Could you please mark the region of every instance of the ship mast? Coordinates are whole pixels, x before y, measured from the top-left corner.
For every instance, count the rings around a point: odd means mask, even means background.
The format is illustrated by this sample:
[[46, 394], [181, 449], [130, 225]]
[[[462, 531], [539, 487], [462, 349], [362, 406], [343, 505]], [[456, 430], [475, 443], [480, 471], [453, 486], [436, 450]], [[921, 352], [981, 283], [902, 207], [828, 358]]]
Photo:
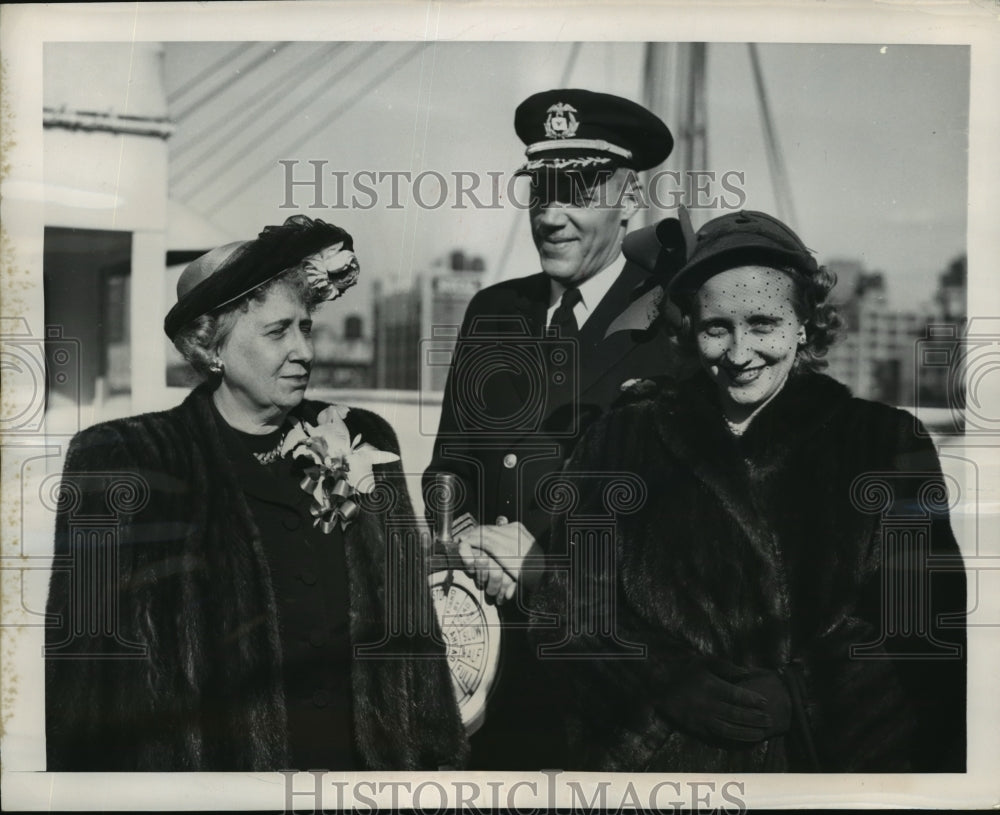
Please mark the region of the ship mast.
[[[706, 86], [707, 64], [707, 43], [646, 43], [643, 71], [643, 101], [647, 107], [666, 121], [675, 137], [675, 148], [665, 168], [679, 174], [681, 189], [685, 190], [684, 203], [691, 205], [691, 184], [688, 174], [695, 171], [723, 171], [709, 165]], [[748, 49], [754, 95], [757, 101], [770, 177], [779, 217], [795, 229], [797, 219], [779, 136], [774, 122], [759, 52], [756, 43], [748, 43]], [[656, 207], [651, 200], [646, 222], [651, 223], [672, 215], [672, 211]], [[693, 216], [696, 224], [711, 213], [694, 209]], [[669, 198], [662, 194], [658, 196], [664, 204]], [[667, 185], [660, 183], [659, 190], [665, 190]]]

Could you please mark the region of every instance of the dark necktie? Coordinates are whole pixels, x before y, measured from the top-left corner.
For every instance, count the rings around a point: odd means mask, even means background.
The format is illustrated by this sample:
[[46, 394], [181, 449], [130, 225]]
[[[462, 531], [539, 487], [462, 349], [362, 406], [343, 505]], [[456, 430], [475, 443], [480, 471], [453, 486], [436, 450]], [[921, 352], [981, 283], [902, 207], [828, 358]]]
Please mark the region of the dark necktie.
[[572, 419], [575, 413], [572, 407], [576, 403], [578, 386], [573, 372], [577, 368], [579, 352], [579, 327], [573, 310], [575, 305], [583, 300], [578, 288], [569, 288], [564, 291], [548, 326], [558, 331], [558, 336], [546, 345], [546, 359], [548, 378], [548, 410], [545, 424], [552, 429], [558, 429], [562, 432], [572, 425]]
[[579, 327], [574, 312], [575, 305], [582, 301], [582, 296], [578, 288], [568, 288], [563, 293], [558, 306], [552, 316], [549, 326], [559, 330], [560, 339], [579, 339]]

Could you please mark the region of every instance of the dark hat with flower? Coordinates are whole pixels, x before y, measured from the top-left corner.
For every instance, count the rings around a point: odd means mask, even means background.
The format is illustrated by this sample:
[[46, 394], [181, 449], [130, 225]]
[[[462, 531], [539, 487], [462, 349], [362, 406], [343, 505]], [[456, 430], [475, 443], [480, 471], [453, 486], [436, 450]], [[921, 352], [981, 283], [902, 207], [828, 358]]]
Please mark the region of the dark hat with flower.
[[775, 217], [761, 212], [745, 210], [726, 214], [708, 222], [698, 230], [694, 243], [688, 250], [687, 260], [670, 281], [667, 290], [671, 298], [679, 302], [685, 295], [695, 291], [709, 278], [723, 271], [745, 265], [761, 265], [793, 270], [809, 276], [817, 273], [818, 265], [814, 256], [792, 229]]
[[673, 138], [664, 121], [642, 106], [623, 97], [580, 89], [555, 89], [534, 94], [520, 104], [515, 113], [515, 130], [526, 146], [527, 161], [516, 174], [534, 174], [542, 172], [590, 172], [621, 167], [643, 170], [656, 166], [668, 157], [673, 147]]
[[351, 235], [339, 227], [301, 215], [288, 217], [282, 226], [266, 226], [255, 240], [230, 243], [212, 250], [189, 264], [182, 273], [177, 284], [178, 301], [164, 319], [164, 330], [171, 340], [193, 320], [236, 301], [283, 273], [297, 267], [305, 270], [320, 299], [333, 300], [356, 283], [359, 269]]

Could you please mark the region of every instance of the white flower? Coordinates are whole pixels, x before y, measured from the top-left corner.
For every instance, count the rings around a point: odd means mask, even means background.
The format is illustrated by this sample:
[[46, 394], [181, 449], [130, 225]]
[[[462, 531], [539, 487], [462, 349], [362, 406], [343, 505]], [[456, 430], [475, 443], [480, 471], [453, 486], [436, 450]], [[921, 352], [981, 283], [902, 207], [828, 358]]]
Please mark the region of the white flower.
[[316, 426], [303, 422], [298, 423], [287, 435], [283, 443], [281, 452], [283, 456], [291, 453], [293, 458], [310, 458], [315, 464], [325, 468], [332, 469], [342, 465], [347, 454], [351, 448], [351, 440], [349, 432], [338, 412], [334, 411], [324, 416], [325, 421], [319, 422]]
[[375, 487], [372, 466], [397, 461], [399, 456], [393, 453], [382, 451], [363, 441], [360, 434], [352, 439], [344, 420], [349, 412], [349, 407], [330, 405], [317, 416], [317, 425], [300, 422], [286, 435], [281, 451], [282, 456], [291, 455], [293, 459], [304, 458], [323, 470], [313, 491], [314, 498], [323, 506], [327, 505], [323, 482], [337, 470], [339, 477], [345, 478], [350, 486], [361, 493], [369, 493]]
[[332, 421], [334, 417], [345, 420], [350, 411], [350, 406], [331, 404], [320, 412], [317, 417], [317, 425]]
[[362, 438], [359, 434], [352, 440], [350, 453], [346, 457], [349, 471], [348, 478], [349, 483], [359, 492], [363, 494], [370, 493], [375, 486], [375, 482], [372, 469], [373, 465], [389, 463], [401, 460], [397, 454], [379, 450], [371, 445], [362, 442]]

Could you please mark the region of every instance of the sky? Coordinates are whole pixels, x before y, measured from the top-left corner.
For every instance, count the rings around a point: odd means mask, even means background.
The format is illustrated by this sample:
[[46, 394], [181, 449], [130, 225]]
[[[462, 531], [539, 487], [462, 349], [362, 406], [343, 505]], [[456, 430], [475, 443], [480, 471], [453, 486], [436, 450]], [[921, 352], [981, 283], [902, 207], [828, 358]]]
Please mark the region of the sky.
[[[170, 142], [171, 196], [214, 225], [228, 238], [245, 238], [297, 211], [339, 224], [353, 234], [365, 281], [352, 296], [355, 309], [365, 315], [371, 308], [371, 282], [378, 278], [390, 288], [408, 285], [413, 275], [457, 247], [485, 259], [490, 282], [538, 271], [526, 213], [502, 199], [495, 207], [455, 209], [455, 171], [484, 178], [479, 197], [490, 205], [487, 173], [502, 174], [502, 185], [523, 159], [523, 147], [513, 130], [514, 108], [531, 93], [555, 87], [582, 87], [642, 100], [643, 43], [390, 42], [281, 44], [270, 57], [268, 44], [166, 43], [164, 59], [165, 86], [177, 129]], [[969, 53], [965, 46], [760, 44], [759, 51], [764, 82], [794, 204], [797, 232], [822, 261], [848, 257], [886, 274], [891, 305], [910, 310], [929, 300], [937, 277], [951, 259], [965, 251], [968, 161]], [[707, 171], [742, 173], [746, 208], [778, 213], [747, 44], [713, 42], [708, 46], [705, 84]], [[359, 192], [360, 207], [330, 208], [339, 201], [334, 171], [345, 173], [345, 200], [360, 172], [440, 173], [450, 181], [446, 205], [431, 207], [439, 192], [434, 176], [426, 176], [419, 191], [426, 206], [415, 206], [411, 188], [402, 181], [394, 203], [389, 180], [364, 182], [376, 188], [378, 200]], [[326, 162], [321, 209], [308, 189], [297, 187], [287, 208], [283, 161], [291, 162], [296, 179], [313, 177], [310, 161]], [[723, 210], [701, 209], [693, 213], [696, 226]], [[677, 170], [675, 154], [660, 169]], [[681, 126], [664, 112], [668, 127]]]

